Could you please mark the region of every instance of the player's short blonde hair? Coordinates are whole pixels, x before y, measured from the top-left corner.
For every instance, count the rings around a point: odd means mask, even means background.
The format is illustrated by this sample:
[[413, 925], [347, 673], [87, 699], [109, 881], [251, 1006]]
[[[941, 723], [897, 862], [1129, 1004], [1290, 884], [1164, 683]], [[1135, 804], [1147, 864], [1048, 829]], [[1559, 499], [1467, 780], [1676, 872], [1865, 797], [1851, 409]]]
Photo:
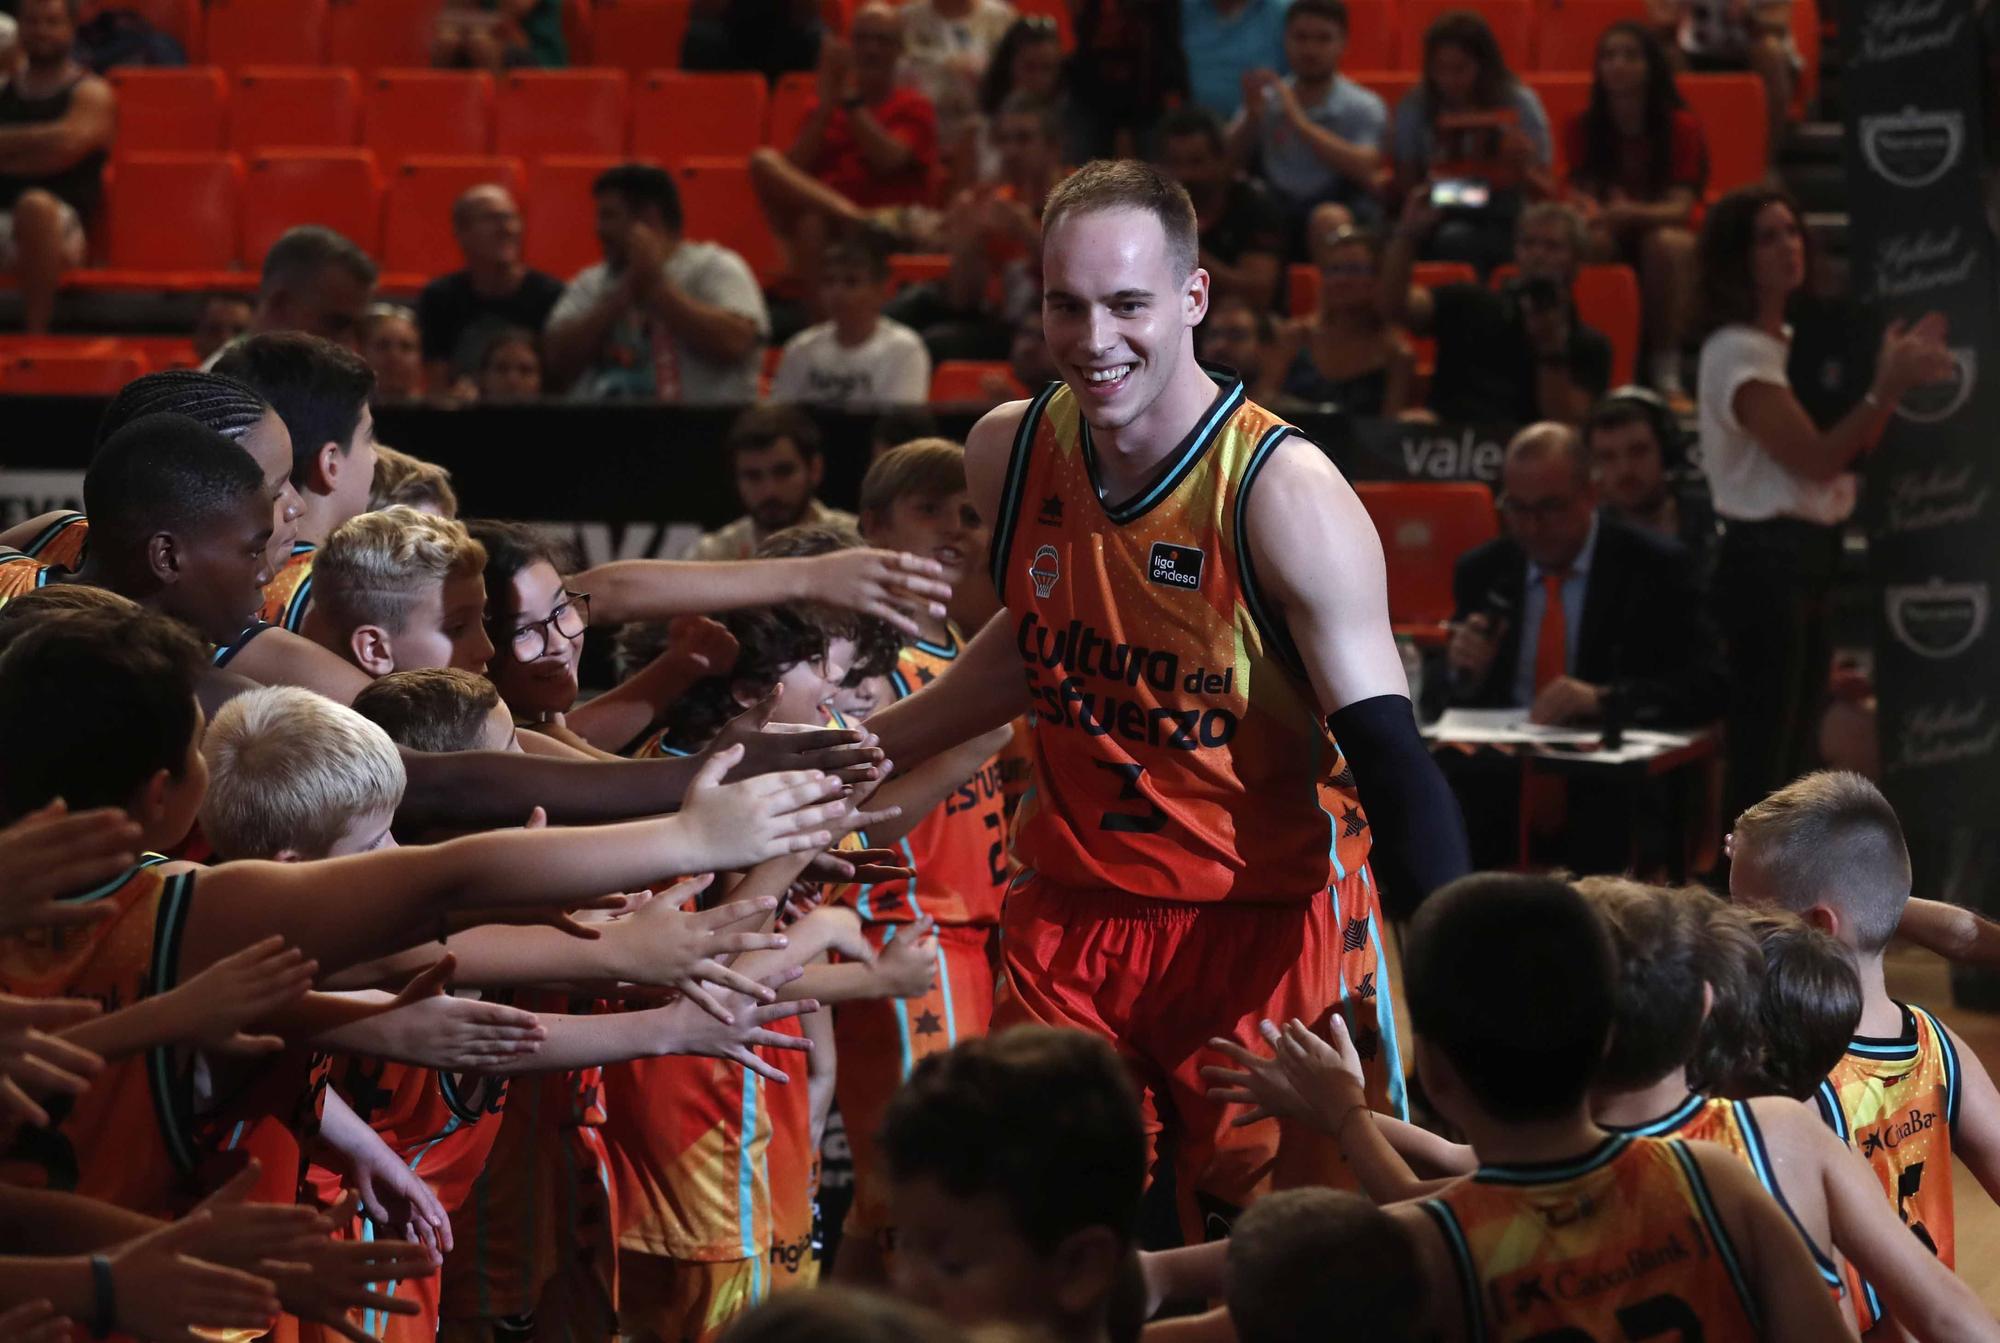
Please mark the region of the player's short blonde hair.
[[314, 558], [313, 597], [344, 635], [362, 626], [378, 626], [394, 634], [403, 631], [411, 610], [422, 595], [451, 577], [484, 572], [486, 552], [461, 523], [398, 505], [377, 512], [361, 514], [338, 527]]
[[358, 818], [394, 809], [402, 801], [407, 779], [397, 747], [383, 730], [345, 706], [300, 687], [272, 686], [241, 694], [218, 711], [202, 741], [211, 784], [199, 815], [204, 834], [222, 856], [233, 859], [267, 859], [289, 849], [308, 859], [324, 857]]
[[370, 491], [370, 510], [381, 510], [397, 504], [429, 509], [442, 517], [456, 518], [459, 504], [448, 469], [379, 443], [376, 449], [376, 463]]
[[1045, 239], [1066, 215], [1126, 211], [1148, 214], [1159, 223], [1165, 235], [1168, 259], [1180, 275], [1190, 275], [1197, 266], [1199, 249], [1197, 215], [1186, 189], [1159, 169], [1139, 160], [1099, 160], [1088, 162], [1054, 187], [1043, 208], [1043, 230]]

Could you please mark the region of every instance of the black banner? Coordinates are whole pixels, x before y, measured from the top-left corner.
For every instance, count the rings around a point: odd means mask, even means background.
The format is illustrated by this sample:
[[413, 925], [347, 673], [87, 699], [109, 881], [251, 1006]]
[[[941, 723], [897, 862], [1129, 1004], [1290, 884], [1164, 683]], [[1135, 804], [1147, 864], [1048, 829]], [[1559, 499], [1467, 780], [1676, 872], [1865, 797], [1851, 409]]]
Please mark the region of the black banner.
[[[1989, 619], [1993, 585], [2000, 572], [2000, 520], [1992, 426], [2000, 420], [2000, 391], [1987, 376], [2000, 349], [2000, 319], [1996, 319], [1995, 242], [1984, 203], [1989, 180], [1983, 104], [1986, 56], [1978, 39], [1973, 0], [1848, 0], [1841, 10], [1848, 181], [1856, 287], [1889, 321], [1942, 312], [1957, 370], [1953, 381], [1908, 395], [1867, 465], [1865, 503], [1877, 613], [1876, 661], [1884, 787], [1910, 835], [1920, 893], [2000, 914], [2000, 829], [1991, 821], [2000, 797], [2000, 647]], [[1959, 999], [2000, 1005], [2000, 976], [1954, 976]]]

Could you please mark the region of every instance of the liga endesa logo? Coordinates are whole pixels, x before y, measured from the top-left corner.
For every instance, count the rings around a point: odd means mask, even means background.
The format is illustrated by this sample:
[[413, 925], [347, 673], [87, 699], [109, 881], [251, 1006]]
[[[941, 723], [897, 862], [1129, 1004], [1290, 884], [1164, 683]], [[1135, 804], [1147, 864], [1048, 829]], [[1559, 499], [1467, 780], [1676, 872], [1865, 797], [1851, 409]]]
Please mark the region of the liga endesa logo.
[[1942, 110], [1923, 111], [1909, 105], [1900, 112], [1861, 117], [1859, 123], [1859, 143], [1865, 161], [1878, 176], [1896, 186], [1912, 189], [1925, 187], [1939, 180], [1959, 162], [1967, 136], [1963, 112]]
[[1885, 614], [1892, 633], [1903, 646], [1925, 658], [1940, 660], [1961, 654], [1982, 636], [1988, 621], [1990, 600], [1987, 582], [1952, 582], [1935, 577], [1922, 584], [1888, 585], [1884, 589]]

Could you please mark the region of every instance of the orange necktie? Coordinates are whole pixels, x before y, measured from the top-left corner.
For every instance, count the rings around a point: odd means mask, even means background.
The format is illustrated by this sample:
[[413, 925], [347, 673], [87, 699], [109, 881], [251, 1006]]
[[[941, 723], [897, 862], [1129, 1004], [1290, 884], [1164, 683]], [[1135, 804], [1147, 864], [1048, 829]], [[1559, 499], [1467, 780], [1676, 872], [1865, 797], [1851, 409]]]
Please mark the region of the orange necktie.
[[1550, 682], [1567, 674], [1568, 652], [1567, 613], [1563, 602], [1562, 589], [1569, 576], [1568, 571], [1546, 572], [1542, 578], [1545, 591], [1545, 602], [1539, 629], [1535, 658], [1534, 689], [1538, 692]]

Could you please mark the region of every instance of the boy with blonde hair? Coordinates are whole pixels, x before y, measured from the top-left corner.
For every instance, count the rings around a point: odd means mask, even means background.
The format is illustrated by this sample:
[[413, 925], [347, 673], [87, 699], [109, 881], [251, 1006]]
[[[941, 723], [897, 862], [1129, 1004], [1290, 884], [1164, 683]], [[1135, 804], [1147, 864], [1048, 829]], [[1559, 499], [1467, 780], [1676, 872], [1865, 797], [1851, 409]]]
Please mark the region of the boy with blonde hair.
[[[1883, 951], [1897, 930], [1911, 896], [1911, 867], [1899, 820], [1879, 789], [1859, 774], [1825, 771], [1804, 776], [1745, 811], [1736, 823], [1729, 891], [1737, 903], [1785, 908], [1838, 939], [1854, 953], [1862, 985], [1863, 1009], [1857, 1035], [1816, 1096], [1823, 1119], [1870, 1162], [1899, 1215], [1914, 1235], [1949, 1267], [1956, 1265], [1951, 1157], [1957, 1156], [1992, 1197], [2000, 1197], [2000, 1094], [1978, 1058], [1928, 1010], [1890, 998], [1884, 980]], [[1867, 1282], [1851, 1277], [1862, 1329], [1870, 1328], [1882, 1315], [1880, 1296]]]
[[449, 469], [378, 443], [369, 503], [369, 511], [379, 511], [394, 505], [406, 505], [438, 517], [457, 518], [459, 504]]
[[359, 514], [336, 529], [315, 557], [314, 600], [300, 632], [375, 677], [411, 667], [455, 666], [481, 673], [494, 651], [483, 625], [485, 549], [461, 523], [397, 504], [379, 512]]

